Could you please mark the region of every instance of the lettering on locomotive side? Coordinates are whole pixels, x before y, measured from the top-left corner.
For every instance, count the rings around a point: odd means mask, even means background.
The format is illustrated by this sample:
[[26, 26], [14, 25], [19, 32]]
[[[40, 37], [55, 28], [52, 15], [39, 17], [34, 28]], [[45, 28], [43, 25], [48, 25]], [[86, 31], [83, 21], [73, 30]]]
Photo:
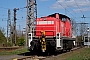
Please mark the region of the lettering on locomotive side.
[[37, 25], [41, 25], [48, 24], [54, 24], [54, 21], [37, 21]]

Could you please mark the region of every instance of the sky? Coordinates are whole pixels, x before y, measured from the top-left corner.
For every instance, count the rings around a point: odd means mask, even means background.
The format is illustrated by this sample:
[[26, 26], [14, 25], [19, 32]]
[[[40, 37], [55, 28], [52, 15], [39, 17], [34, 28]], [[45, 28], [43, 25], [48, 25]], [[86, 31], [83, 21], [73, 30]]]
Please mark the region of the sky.
[[[55, 13], [60, 13], [68, 16], [73, 19], [77, 22], [86, 22], [90, 23], [90, 0], [36, 0], [37, 2], [37, 13], [38, 17], [45, 16]], [[16, 23], [17, 21], [16, 25], [17, 29], [19, 29], [23, 30], [24, 26], [25, 28], [26, 22], [26, 8], [23, 7], [26, 7], [26, 0], [0, 0], [0, 27], [4, 27], [6, 32], [7, 27], [8, 13], [8, 9], [10, 9], [11, 13], [11, 19], [13, 24], [13, 14], [14, 16], [13, 11], [14, 13], [13, 9], [15, 8], [19, 8], [19, 10], [17, 12], [17, 19]], [[84, 15], [86, 18], [84, 19], [80, 18]]]

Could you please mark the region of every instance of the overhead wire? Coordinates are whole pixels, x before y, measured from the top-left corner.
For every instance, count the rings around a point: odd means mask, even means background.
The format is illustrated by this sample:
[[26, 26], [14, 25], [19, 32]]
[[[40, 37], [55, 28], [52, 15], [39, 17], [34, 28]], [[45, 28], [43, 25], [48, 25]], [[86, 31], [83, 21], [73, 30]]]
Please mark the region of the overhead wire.
[[9, 8], [1, 7], [0, 8], [7, 9]]
[[[82, 10], [79, 6], [75, 0], [74, 0], [78, 8], [79, 8], [82, 15], [82, 17], [81, 17], [84, 21], [81, 22], [85, 22], [85, 18], [88, 18], [86, 17], [85, 16], [82, 11]], [[84, 0], [87, 2], [89, 0]]]
[[[90, 0], [85, 0], [85, 1], [90, 3]], [[90, 4], [88, 7], [90, 8]], [[90, 17], [86, 17], [86, 18], [90, 18]], [[90, 24], [89, 23], [89, 25], [90, 25]]]
[[[65, 7], [59, 2], [57, 1], [59, 0], [56, 0], [59, 4], [60, 5], [65, 9]], [[76, 17], [70, 13], [72, 17], [73, 16], [75, 19]], [[66, 10], [69, 12], [67, 9]]]
[[[85, 0], [85, 1], [90, 3], [90, 1], [89, 0]], [[86, 6], [90, 8], [90, 4], [89, 6]], [[86, 17], [86, 18], [90, 18], [90, 17]]]
[[[1, 6], [0, 9], [1, 11], [6, 10], [4, 12], [9, 9], [13, 11], [14, 8], [10, 8], [6, 7], [8, 8], [4, 7]], [[4, 19], [4, 18], [9, 15], [5, 14], [6, 16], [1, 18], [1, 20], [0, 18], [1, 23], [5, 21], [7, 21], [8, 18]], [[27, 12], [24, 10], [26, 7], [21, 7], [23, 6], [19, 7], [20, 12], [23, 11]], [[17, 19], [21, 20], [19, 23], [24, 22], [25, 19], [22, 21], [23, 20], [19, 18]], [[22, 15], [17, 15], [20, 16], [24, 16], [26, 14], [18, 13]], [[13, 15], [13, 13], [10, 14]], [[0, 15], [1, 17], [2, 15], [3, 14]], [[12, 18], [11, 20], [13, 20]]]
[[[67, 3], [65, 1], [66, 6], [68, 7]], [[73, 13], [77, 14], [70, 8], [68, 9], [70, 9], [74, 12]], [[66, 8], [65, 9], [66, 11]]]
[[86, 18], [83, 13], [76, 1], [74, 0], [78, 8], [79, 8], [82, 15], [82, 17], [81, 17], [84, 21], [82, 22], [85, 22], [85, 18]]
[[[0, 7], [1, 8], [7, 10], [9, 10], [7, 9], [14, 10], [10, 8]], [[26, 8], [27, 7], [22, 7], [18, 9], [22, 11], [24, 11], [22, 10]], [[25, 10], [24, 12], [26, 12]], [[13, 14], [12, 12], [11, 14]], [[0, 14], [0, 16], [1, 16], [1, 15]]]
[[74, 0], [74, 1], [79, 9], [80, 9], [81, 14], [84, 15], [82, 11], [76, 1]]

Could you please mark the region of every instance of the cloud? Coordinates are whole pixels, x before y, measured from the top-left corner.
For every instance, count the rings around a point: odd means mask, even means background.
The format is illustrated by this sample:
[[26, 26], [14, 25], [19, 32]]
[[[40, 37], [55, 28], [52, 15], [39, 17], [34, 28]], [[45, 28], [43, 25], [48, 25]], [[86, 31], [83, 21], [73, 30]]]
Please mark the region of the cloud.
[[86, 8], [77, 9], [73, 9], [74, 12], [83, 11], [90, 11], [90, 7], [84, 7]]
[[[60, 9], [65, 8], [63, 9], [68, 8], [74, 8], [75, 12], [77, 10], [78, 12], [81, 8], [83, 11], [87, 11], [90, 10], [90, 9], [89, 9], [85, 7], [90, 7], [90, 0], [57, 0], [52, 6], [51, 8], [54, 9]], [[75, 11], [75, 9], [76, 9], [76, 10]], [[84, 9], [85, 9], [86, 10], [84, 10]]]

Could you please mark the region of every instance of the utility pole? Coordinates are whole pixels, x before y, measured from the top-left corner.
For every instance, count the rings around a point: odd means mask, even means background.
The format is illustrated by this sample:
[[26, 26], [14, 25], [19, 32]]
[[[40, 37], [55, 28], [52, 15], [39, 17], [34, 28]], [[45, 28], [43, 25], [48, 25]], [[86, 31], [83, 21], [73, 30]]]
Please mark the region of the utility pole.
[[19, 11], [19, 8], [15, 9], [17, 8], [14, 8], [14, 43], [16, 47], [16, 19], [17, 21], [16, 17], [16, 13], [18, 9]]
[[[10, 9], [8, 9], [8, 15], [7, 26], [7, 44], [9, 40], [9, 36], [10, 38], [10, 41], [12, 41], [11, 36], [11, 23], [10, 16], [11, 12], [10, 14]], [[9, 35], [10, 33], [10, 36]]]
[[28, 18], [28, 21], [27, 25], [28, 23], [28, 28], [29, 28], [28, 32], [31, 33], [33, 32], [33, 29], [34, 23], [37, 17], [37, 7], [36, 0], [29, 0], [28, 3], [28, 16], [27, 14]]
[[[34, 33], [32, 34], [34, 37], [35, 33], [34, 35], [35, 30], [34, 32], [35, 28], [35, 23], [34, 22], [36, 21], [37, 15], [37, 7], [36, 0], [27, 0], [27, 16], [26, 25], [27, 23], [26, 30], [26, 38], [27, 36], [28, 38], [28, 33]], [[26, 46], [27, 44], [27, 38], [26, 39]]]

